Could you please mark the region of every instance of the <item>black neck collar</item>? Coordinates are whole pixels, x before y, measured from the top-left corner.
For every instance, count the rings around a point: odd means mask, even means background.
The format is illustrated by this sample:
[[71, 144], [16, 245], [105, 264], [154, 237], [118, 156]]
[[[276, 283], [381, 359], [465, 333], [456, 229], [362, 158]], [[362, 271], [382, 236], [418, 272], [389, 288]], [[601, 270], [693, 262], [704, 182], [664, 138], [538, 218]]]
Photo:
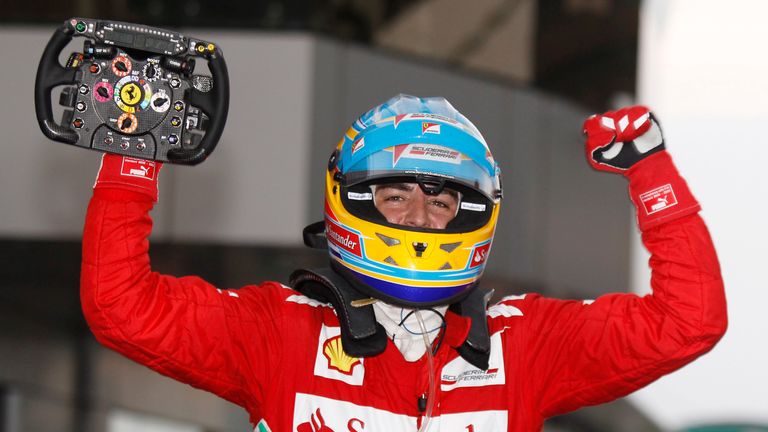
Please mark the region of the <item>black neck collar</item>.
[[[329, 303], [334, 307], [340, 323], [342, 346], [349, 355], [357, 357], [369, 357], [382, 353], [386, 347], [387, 339], [385, 329], [376, 320], [372, 305], [352, 307], [351, 302], [369, 299], [370, 297], [354, 287], [352, 283], [331, 268], [312, 269], [298, 269], [291, 274], [289, 282], [292, 287], [305, 296], [322, 302]], [[467, 361], [482, 370], [487, 370], [490, 353], [490, 339], [487, 325], [486, 308], [492, 292], [483, 292], [476, 286], [468, 295], [459, 301], [450, 305], [449, 309], [456, 314], [470, 318], [471, 322], [469, 334], [463, 344], [457, 348], [458, 353]]]

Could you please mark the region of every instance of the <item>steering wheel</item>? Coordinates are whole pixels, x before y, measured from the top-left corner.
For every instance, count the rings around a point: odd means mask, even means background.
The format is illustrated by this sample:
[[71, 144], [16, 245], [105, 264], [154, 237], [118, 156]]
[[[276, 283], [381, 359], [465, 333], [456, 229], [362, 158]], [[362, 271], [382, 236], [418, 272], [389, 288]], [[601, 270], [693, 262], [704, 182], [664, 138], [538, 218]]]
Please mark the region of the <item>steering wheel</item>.
[[[35, 87], [35, 106], [38, 123], [43, 133], [53, 140], [85, 148], [163, 162], [192, 165], [202, 162], [213, 152], [223, 132], [229, 108], [229, 81], [226, 64], [220, 48], [215, 44], [167, 30], [135, 24], [112, 21], [71, 18], [54, 32], [43, 53], [37, 72]], [[85, 37], [83, 52], [72, 52], [65, 66], [59, 63], [59, 55], [73, 37]], [[51, 100], [53, 88], [64, 85], [58, 103], [66, 108], [59, 124], [54, 120]], [[207, 62], [211, 76], [194, 74], [196, 58]]]

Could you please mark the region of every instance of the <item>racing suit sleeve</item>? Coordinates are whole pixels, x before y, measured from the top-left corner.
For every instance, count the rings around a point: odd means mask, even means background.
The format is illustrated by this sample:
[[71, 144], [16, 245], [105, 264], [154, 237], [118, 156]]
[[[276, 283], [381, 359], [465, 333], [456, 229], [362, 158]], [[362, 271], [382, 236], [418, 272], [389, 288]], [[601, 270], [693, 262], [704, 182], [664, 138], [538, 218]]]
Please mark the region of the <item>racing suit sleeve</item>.
[[137, 184], [141, 179], [123, 179], [118, 172], [105, 173], [106, 165], [120, 163], [111, 155], [103, 164], [87, 213], [84, 231], [81, 282], [81, 299], [84, 315], [93, 333], [100, 343], [167, 376], [214, 393], [253, 412], [257, 410], [252, 400], [262, 400], [268, 385], [270, 362], [279, 360], [280, 343], [277, 339], [280, 313], [273, 309], [283, 302], [277, 300], [283, 291], [277, 283], [246, 287], [238, 290], [220, 290], [198, 277], [173, 277], [151, 271], [148, 250], [152, 221], [149, 215], [156, 197], [156, 177], [153, 184]]
[[529, 385], [535, 395], [538, 411], [545, 417], [562, 414], [584, 406], [602, 403], [624, 396], [681, 367], [712, 349], [725, 332], [727, 325], [726, 301], [717, 256], [706, 226], [698, 214], [699, 207], [674, 167], [667, 152], [651, 156], [629, 172], [630, 192], [639, 212], [643, 210], [637, 196], [654, 187], [659, 178], [674, 185], [679, 203], [670, 208], [669, 215], [649, 221], [640, 219], [643, 243], [650, 252], [651, 282], [652, 293], [642, 297], [628, 293], [607, 294], [593, 301], [565, 301], [533, 296], [524, 300], [520, 305], [527, 316], [526, 340], [519, 341], [527, 352], [515, 354], [529, 359], [527, 366]]

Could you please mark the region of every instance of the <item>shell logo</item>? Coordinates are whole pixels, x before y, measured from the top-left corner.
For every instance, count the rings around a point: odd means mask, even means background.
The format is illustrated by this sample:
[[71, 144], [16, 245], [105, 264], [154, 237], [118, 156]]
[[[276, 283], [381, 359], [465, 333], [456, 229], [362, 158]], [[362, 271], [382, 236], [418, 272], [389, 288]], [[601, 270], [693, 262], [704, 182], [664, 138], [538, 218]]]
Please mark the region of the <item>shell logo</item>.
[[486, 243], [486, 244], [476, 247], [472, 255], [471, 261], [469, 267], [472, 268], [477, 267], [485, 263], [488, 256], [488, 254], [491, 244], [490, 242]]
[[360, 358], [349, 356], [343, 349], [340, 336], [336, 336], [327, 340], [326, 340], [323, 346], [323, 353], [328, 361], [328, 367], [347, 375], [352, 375], [352, 371], [356, 365], [361, 364]]

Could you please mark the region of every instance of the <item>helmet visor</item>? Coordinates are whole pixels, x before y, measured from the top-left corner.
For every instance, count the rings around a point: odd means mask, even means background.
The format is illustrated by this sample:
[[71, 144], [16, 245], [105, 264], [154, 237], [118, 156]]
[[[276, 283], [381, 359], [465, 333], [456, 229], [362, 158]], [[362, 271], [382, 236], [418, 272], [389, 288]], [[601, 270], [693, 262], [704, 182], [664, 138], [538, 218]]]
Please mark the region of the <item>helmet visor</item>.
[[479, 192], [493, 202], [497, 202], [500, 195], [500, 187], [498, 175], [489, 175], [488, 171], [479, 165], [473, 160], [456, 150], [437, 145], [416, 143], [396, 145], [371, 154], [350, 167], [343, 173], [345, 186], [352, 186], [365, 182], [380, 181], [391, 178], [415, 177], [426, 176], [445, 179], [450, 182], [460, 185]]

